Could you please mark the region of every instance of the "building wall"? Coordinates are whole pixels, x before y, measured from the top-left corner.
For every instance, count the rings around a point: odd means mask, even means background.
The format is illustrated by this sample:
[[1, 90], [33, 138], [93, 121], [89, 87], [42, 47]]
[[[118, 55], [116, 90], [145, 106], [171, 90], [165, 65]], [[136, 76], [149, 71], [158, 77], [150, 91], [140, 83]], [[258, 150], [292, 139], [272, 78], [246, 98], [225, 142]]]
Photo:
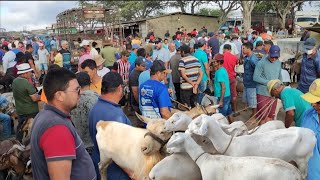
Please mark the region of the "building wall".
[[190, 15], [174, 14], [176, 15], [171, 15], [152, 19], [146, 20], [147, 24], [147, 30], [153, 29], [154, 31], [155, 37], [158, 37], [163, 38], [168, 29], [171, 37], [176, 33], [178, 27], [182, 28], [182, 26], [188, 31], [186, 32], [191, 32], [195, 27], [199, 32], [204, 25], [207, 28], [208, 32], [212, 31], [216, 31], [218, 28], [218, 22], [217, 24], [218, 19], [213, 17], [209, 17], [195, 16]]

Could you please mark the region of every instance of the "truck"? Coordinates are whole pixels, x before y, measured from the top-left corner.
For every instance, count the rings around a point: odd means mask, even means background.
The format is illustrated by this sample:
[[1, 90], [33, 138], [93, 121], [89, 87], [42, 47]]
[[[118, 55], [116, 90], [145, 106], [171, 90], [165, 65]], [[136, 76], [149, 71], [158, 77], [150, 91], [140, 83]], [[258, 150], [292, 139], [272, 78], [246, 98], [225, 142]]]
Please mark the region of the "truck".
[[231, 31], [237, 26], [241, 26], [243, 24], [243, 20], [244, 19], [240, 18], [236, 17], [238, 18], [230, 18], [226, 21], [219, 27], [219, 31], [223, 33], [227, 30]]
[[320, 11], [297, 11], [295, 14], [295, 21], [294, 19], [295, 24], [295, 28], [298, 34], [302, 32], [304, 27], [305, 28], [310, 27], [316, 24], [316, 23], [320, 23]]

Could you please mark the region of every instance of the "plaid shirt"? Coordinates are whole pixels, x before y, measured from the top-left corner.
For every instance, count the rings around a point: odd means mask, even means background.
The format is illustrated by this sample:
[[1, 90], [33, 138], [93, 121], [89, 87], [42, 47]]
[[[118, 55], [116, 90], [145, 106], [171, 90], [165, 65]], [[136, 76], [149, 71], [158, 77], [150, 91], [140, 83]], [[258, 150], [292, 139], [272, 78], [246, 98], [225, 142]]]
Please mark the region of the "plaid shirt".
[[118, 63], [118, 68], [117, 72], [121, 75], [122, 78], [125, 83], [129, 80], [129, 74], [130, 64], [127, 60], [127, 62], [122, 61], [122, 59], [121, 59], [117, 61]]

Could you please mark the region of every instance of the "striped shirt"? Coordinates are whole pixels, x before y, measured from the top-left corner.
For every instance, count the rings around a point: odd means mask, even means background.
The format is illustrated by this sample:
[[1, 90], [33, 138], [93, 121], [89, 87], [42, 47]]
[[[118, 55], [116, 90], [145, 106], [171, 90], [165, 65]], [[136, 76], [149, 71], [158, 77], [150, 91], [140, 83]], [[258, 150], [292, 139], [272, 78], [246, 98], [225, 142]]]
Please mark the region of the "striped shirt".
[[[185, 74], [191, 81], [196, 82], [199, 76], [199, 73], [201, 69], [201, 66], [198, 59], [193, 56], [189, 56], [182, 58], [179, 62], [179, 71], [182, 71], [180, 70], [185, 69]], [[191, 89], [193, 86], [189, 83], [181, 76], [180, 78], [181, 86], [180, 84], [181, 89]]]
[[127, 62], [125, 62], [120, 59], [121, 60], [116, 61], [118, 62], [118, 71], [117, 71], [121, 76], [124, 82], [127, 82], [125, 81], [129, 80], [129, 74], [130, 64], [127, 60]]

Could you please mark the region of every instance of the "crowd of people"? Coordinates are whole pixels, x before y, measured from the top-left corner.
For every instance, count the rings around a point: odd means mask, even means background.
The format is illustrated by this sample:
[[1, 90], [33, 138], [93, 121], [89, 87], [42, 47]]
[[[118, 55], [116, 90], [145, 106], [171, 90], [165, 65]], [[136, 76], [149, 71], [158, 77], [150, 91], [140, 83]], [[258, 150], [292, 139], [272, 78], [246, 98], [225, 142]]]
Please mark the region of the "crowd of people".
[[[305, 39], [300, 79], [297, 89], [283, 84], [286, 75], [279, 60], [281, 48], [273, 44], [271, 37], [253, 31], [246, 36], [240, 37], [236, 34], [227, 35], [209, 32], [204, 26], [199, 33], [196, 29], [188, 33], [179, 29], [171, 38], [168, 31], [163, 38], [155, 37], [152, 30], [144, 40], [137, 34], [129, 35], [118, 49], [111, 40], [104, 41], [99, 49], [96, 42], [82, 40], [77, 51], [80, 57], [76, 59], [68, 47], [68, 41], [57, 41], [48, 37], [44, 40], [29, 39], [25, 42], [17, 41], [7, 42], [1, 39], [1, 59], [3, 66], [1, 83], [7, 92], [12, 90], [19, 121], [16, 138], [21, 141], [22, 137], [20, 127], [29, 118], [34, 118], [31, 136], [31, 156], [34, 179], [43, 179], [100, 179], [98, 164], [101, 159], [96, 139], [96, 125], [99, 120], [111, 120], [138, 127], [145, 128], [145, 124], [128, 118], [122, 108], [128, 106], [130, 110], [150, 118], [170, 118], [172, 108], [184, 107], [191, 108], [198, 104], [202, 105], [205, 95], [215, 96], [220, 113], [227, 117], [230, 123], [242, 112], [238, 110], [237, 74], [236, 69], [239, 65], [243, 65], [245, 71], [239, 74], [243, 79], [244, 90], [241, 99], [251, 111], [251, 118], [262, 123], [275, 119], [277, 102], [274, 98], [279, 98], [282, 102], [286, 114], [284, 122], [286, 127], [294, 126], [310, 128], [314, 131], [318, 139], [314, 152], [314, 156], [310, 159], [308, 179], [319, 179], [320, 139], [319, 135], [320, 99], [320, 51], [314, 38]], [[108, 168], [108, 179], [130, 179], [126, 172], [113, 162]], [[8, 138], [12, 135], [11, 120], [8, 115], [1, 113], [0, 120], [4, 122], [2, 137]], [[77, 63], [77, 72], [72, 72], [71, 65]], [[45, 103], [43, 109], [39, 110], [38, 102]]]

